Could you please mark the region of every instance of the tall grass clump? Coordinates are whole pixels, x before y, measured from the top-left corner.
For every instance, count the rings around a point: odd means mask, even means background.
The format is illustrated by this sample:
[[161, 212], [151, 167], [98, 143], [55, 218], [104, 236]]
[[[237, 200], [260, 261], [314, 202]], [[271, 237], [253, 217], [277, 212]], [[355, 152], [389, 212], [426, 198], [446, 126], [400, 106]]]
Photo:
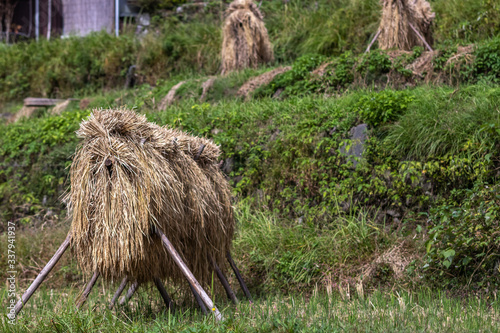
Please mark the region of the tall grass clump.
[[500, 94], [497, 87], [485, 84], [455, 89], [435, 87], [431, 89], [419, 90], [420, 94], [418, 100], [410, 104], [407, 112], [393, 125], [388, 128], [384, 143], [389, 146], [394, 156], [422, 161], [445, 155], [456, 155], [466, 152], [477, 154], [482, 154], [493, 151], [500, 139], [500, 115], [498, 108], [500, 101]]
[[137, 46], [136, 38], [128, 35], [124, 35], [117, 38], [106, 33], [102, 32], [92, 34], [84, 38], [72, 37], [65, 39], [55, 39], [51, 41], [42, 40], [38, 42], [19, 43], [1, 51], [0, 62], [0, 79], [3, 83], [0, 87], [0, 103], [7, 100], [18, 99], [29, 94], [45, 97], [57, 97], [70, 96], [74, 91], [82, 90], [90, 93], [100, 89], [110, 88], [124, 82], [128, 67], [134, 63]]
[[317, 1], [313, 2], [293, 0], [284, 5], [278, 1], [274, 2], [262, 3], [271, 40], [274, 44], [275, 56], [278, 61], [289, 61], [306, 54], [311, 53], [326, 55], [337, 55], [347, 50], [359, 53], [363, 48], [370, 35], [376, 28], [380, 7], [377, 0], [335, 1]]
[[442, 43], [455, 40], [465, 43], [472, 43], [498, 35], [500, 31], [500, 7], [496, 0], [463, 1], [459, 0], [441, 0], [432, 2], [432, 6], [436, 13], [436, 24], [434, 28], [436, 40]]
[[390, 244], [393, 239], [383, 229], [378, 227], [367, 212], [361, 212], [334, 218], [330, 221], [329, 226], [319, 229], [304, 218], [290, 220], [268, 212], [255, 210], [247, 199], [240, 203], [235, 211], [238, 222], [238, 231], [234, 245], [239, 257], [244, 258], [246, 274], [252, 281], [253, 286], [259, 286], [258, 292], [270, 292], [277, 289], [287, 293], [306, 289], [312, 285], [321, 283], [325, 276], [342, 269], [346, 271], [353, 270], [366, 258], [381, 250], [377, 244], [384, 243]]

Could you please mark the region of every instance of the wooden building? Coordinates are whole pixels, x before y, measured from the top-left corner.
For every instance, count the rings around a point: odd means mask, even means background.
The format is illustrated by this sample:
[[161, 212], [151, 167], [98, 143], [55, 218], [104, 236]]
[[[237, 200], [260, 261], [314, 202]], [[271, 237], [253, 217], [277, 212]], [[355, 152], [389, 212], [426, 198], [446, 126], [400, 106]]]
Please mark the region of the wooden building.
[[134, 16], [138, 13], [138, 9], [130, 5], [127, 0], [19, 0], [15, 8], [10, 31], [13, 38], [19, 37], [38, 38], [50, 38], [62, 36], [76, 35], [83, 36], [95, 31], [99, 31], [104, 30], [110, 33], [114, 32], [118, 34], [120, 23], [120, 19], [127, 16]]

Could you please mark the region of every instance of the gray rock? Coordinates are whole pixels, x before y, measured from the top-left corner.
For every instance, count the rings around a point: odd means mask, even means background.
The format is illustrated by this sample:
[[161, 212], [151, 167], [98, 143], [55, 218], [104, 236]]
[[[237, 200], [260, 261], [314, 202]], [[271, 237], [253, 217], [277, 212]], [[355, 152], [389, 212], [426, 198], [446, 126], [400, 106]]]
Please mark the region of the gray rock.
[[367, 132], [368, 124], [360, 124], [350, 130], [350, 137], [351, 143], [349, 146], [346, 142], [341, 148], [341, 153], [347, 155], [348, 161], [352, 161], [354, 167], [356, 167], [364, 152], [365, 148], [365, 143], [368, 137]]
[[138, 15], [137, 18], [138, 25], [147, 26], [151, 25], [150, 24], [151, 19], [149, 14], [148, 13], [145, 13]]
[[398, 212], [394, 210], [390, 209], [386, 211], [386, 214], [396, 218], [401, 217], [401, 214]]
[[223, 172], [228, 175], [233, 171], [234, 163], [234, 162], [233, 158], [227, 158], [225, 161], [223, 166], [222, 169]]
[[275, 99], [280, 97], [284, 90], [283, 88], [278, 88], [274, 94], [273, 94], [272, 98], [276, 98]]

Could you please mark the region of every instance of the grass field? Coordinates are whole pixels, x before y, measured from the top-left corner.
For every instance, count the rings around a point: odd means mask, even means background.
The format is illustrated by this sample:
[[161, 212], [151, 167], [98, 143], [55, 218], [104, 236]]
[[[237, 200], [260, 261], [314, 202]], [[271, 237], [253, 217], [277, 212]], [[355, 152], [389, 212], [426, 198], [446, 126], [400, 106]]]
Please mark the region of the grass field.
[[[483, 301], [471, 298], [461, 299], [451, 298], [441, 293], [427, 290], [410, 293], [397, 291], [379, 292], [369, 295], [350, 290], [331, 291], [317, 290], [311, 297], [297, 296], [278, 296], [260, 297], [252, 304], [242, 297], [239, 305], [235, 306], [219, 300], [219, 306], [225, 320], [217, 324], [212, 316], [203, 316], [194, 305], [186, 302], [178, 306], [173, 314], [166, 311], [158, 293], [151, 285], [138, 292], [126, 306], [117, 306], [112, 312], [106, 308], [112, 295], [101, 286], [97, 285], [83, 309], [76, 313], [74, 303], [78, 296], [76, 289], [60, 290], [51, 290], [43, 289], [37, 293], [19, 316], [17, 324], [13, 326], [3, 320], [0, 327], [1, 332], [194, 332], [459, 332], [496, 332], [500, 330], [500, 305], [497, 300]], [[5, 290], [2, 290], [0, 301], [5, 298]]]

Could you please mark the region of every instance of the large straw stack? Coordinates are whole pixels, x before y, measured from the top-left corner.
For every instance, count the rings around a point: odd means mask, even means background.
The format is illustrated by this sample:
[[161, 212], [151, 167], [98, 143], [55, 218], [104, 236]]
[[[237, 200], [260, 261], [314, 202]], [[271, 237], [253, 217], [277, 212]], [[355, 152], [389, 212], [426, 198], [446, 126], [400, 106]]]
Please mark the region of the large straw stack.
[[250, 67], [256, 68], [259, 64], [273, 61], [274, 57], [272, 47], [263, 20], [262, 14], [252, 0], [236, 0], [230, 4], [226, 12], [226, 17], [223, 29], [222, 64], [222, 74], [235, 70], [238, 70]]
[[431, 25], [434, 19], [435, 15], [432, 11], [429, 3], [424, 0], [382, 0], [383, 10], [379, 29], [381, 33], [379, 39], [379, 48], [384, 50], [393, 48], [410, 51], [415, 46], [426, 46], [422, 39], [425, 39], [428, 45], [432, 45]]
[[[107, 280], [128, 277], [139, 282], [151, 281], [154, 277], [169, 278], [176, 283], [181, 283], [183, 276], [154, 233], [155, 227], [159, 227], [171, 241], [200, 283], [207, 284], [211, 279], [211, 268], [207, 255], [211, 256], [219, 263], [223, 263], [231, 244], [234, 228], [229, 186], [216, 164], [221, 150], [212, 141], [187, 135], [179, 131], [149, 123], [146, 118], [129, 110], [94, 110], [89, 119], [83, 122], [77, 133], [84, 140], [77, 152], [70, 170], [71, 190], [67, 199], [73, 218], [71, 230], [73, 247], [82, 270], [88, 274], [97, 271]], [[201, 144], [206, 146], [195, 162]]]

